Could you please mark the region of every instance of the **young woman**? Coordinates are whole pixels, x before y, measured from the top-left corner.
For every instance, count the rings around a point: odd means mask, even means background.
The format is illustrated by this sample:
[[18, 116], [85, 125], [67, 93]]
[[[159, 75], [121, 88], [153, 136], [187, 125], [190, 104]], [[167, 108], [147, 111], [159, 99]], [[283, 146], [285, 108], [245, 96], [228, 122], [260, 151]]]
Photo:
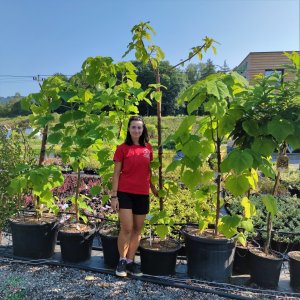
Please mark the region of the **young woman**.
[[118, 211], [120, 223], [120, 232], [118, 238], [118, 247], [120, 258], [116, 271], [116, 276], [125, 277], [129, 273], [136, 276], [142, 276], [139, 265], [134, 262], [134, 257], [140, 241], [142, 229], [146, 215], [149, 211], [149, 190], [151, 186], [152, 193], [157, 196], [157, 191], [151, 182], [151, 175], [150, 162], [153, 158], [152, 146], [147, 142], [149, 141], [147, 129], [142, 117], [138, 116], [133, 116], [129, 119], [126, 139], [124, 143], [118, 146], [114, 155], [114, 160], [115, 164], [112, 182], [111, 203], [112, 209]]

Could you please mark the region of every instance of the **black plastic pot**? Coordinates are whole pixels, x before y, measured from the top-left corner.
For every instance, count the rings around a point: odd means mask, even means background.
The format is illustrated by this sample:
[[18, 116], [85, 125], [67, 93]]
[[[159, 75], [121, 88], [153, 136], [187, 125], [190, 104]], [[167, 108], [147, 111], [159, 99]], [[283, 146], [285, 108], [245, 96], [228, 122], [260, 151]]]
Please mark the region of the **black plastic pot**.
[[250, 274], [250, 255], [249, 248], [258, 248], [260, 247], [258, 243], [254, 241], [248, 241], [246, 247], [240, 246], [242, 245], [237, 245], [235, 250], [233, 266], [233, 273], [236, 274]]
[[282, 265], [284, 257], [281, 253], [273, 251], [272, 252], [276, 257], [266, 257], [256, 254], [262, 250], [254, 249], [250, 249], [250, 271], [251, 281], [257, 284], [262, 287], [269, 288], [276, 288], [278, 284]]
[[58, 229], [56, 220], [49, 221], [49, 223], [37, 224], [23, 223], [13, 220], [9, 220], [10, 225], [12, 233], [13, 247], [13, 254], [16, 256], [29, 258], [36, 259], [43, 259], [51, 257], [54, 253], [57, 237]]
[[103, 252], [104, 262], [107, 267], [114, 268], [116, 267], [119, 261], [119, 255], [117, 242], [118, 240], [118, 236], [114, 236], [103, 234], [100, 231], [99, 234], [101, 239], [102, 247]]
[[183, 227], [182, 232], [185, 237], [185, 241], [187, 256], [187, 271], [189, 276], [193, 278], [197, 278], [211, 281], [228, 282], [232, 273], [233, 260], [235, 249], [235, 243], [233, 239], [216, 239], [193, 235], [188, 232], [188, 227]]
[[[290, 278], [290, 283], [291, 287], [295, 289], [300, 290], [300, 251], [293, 251], [288, 253], [289, 262]], [[298, 255], [298, 258], [296, 258], [296, 255]]]
[[92, 245], [95, 232], [95, 225], [91, 225], [91, 230], [84, 232], [71, 232], [59, 231], [60, 244], [61, 250], [62, 260], [72, 262], [79, 262], [84, 261], [90, 258], [91, 256]]
[[[178, 251], [179, 251], [181, 247], [180, 243], [174, 240], [171, 240], [171, 243], [174, 244], [174, 248], [153, 249], [149, 249], [147, 246], [143, 246], [144, 242], [145, 243], [149, 244], [149, 239], [142, 239], [139, 249], [140, 251], [141, 265], [141, 269], [143, 273], [151, 275], [171, 275], [175, 274], [176, 263]], [[160, 241], [160, 243], [166, 243], [166, 241]], [[156, 238], [155, 240], [157, 243], [158, 241]]]

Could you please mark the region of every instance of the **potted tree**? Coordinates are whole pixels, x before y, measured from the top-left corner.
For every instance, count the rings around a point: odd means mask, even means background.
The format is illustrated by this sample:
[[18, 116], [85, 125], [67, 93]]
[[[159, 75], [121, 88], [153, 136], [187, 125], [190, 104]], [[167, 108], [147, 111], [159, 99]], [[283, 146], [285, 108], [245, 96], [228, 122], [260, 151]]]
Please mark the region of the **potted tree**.
[[[233, 270], [234, 274], [250, 274], [250, 253], [249, 249], [253, 247], [257, 248], [260, 245], [254, 240], [255, 235], [253, 226], [251, 226], [247, 229], [252, 231], [243, 231], [246, 236], [246, 247], [238, 242], [237, 243], [234, 257], [233, 266]], [[242, 211], [241, 214], [244, 221], [246, 221], [249, 219], [253, 220], [253, 218], [256, 214], [256, 209], [254, 203], [247, 197], [243, 197], [242, 200], [237, 198], [233, 199], [238, 203], [238, 205], [242, 207]], [[234, 212], [237, 213], [239, 212]]]
[[[231, 152], [222, 160], [222, 151], [221, 144], [230, 135], [236, 124], [243, 114], [243, 110], [240, 103], [242, 94], [247, 90], [247, 82], [238, 74], [234, 72], [227, 74], [214, 74], [201, 81], [197, 82], [184, 92], [178, 101], [187, 103], [187, 109], [189, 116], [185, 118], [174, 135], [169, 138], [176, 142], [176, 149], [182, 151], [184, 155], [180, 160], [174, 161], [168, 166], [172, 169], [181, 167], [181, 179], [185, 186], [191, 190], [198, 201], [196, 207], [198, 215], [198, 227], [187, 226], [182, 230], [186, 242], [188, 274], [193, 277], [209, 280], [228, 281], [231, 275], [235, 246], [235, 238], [239, 240], [244, 246], [246, 242], [243, 232], [238, 232], [238, 226], [250, 231], [252, 227], [251, 219], [244, 219], [237, 215], [227, 215], [221, 216], [220, 210], [225, 201], [222, 196], [224, 187], [235, 196], [243, 195], [251, 188], [255, 188], [257, 181], [257, 175], [254, 169], [258, 166], [251, 151], [236, 149]], [[205, 166], [213, 154], [217, 158], [215, 171], [209, 169]], [[197, 118], [195, 113], [202, 105], [205, 115]]]
[[61, 77], [54, 76], [44, 80], [39, 93], [31, 94], [22, 100], [22, 104], [31, 110], [32, 114], [30, 117], [31, 124], [35, 129], [30, 136], [42, 130], [43, 133], [38, 165], [26, 164], [21, 164], [16, 167], [16, 172], [15, 177], [11, 182], [9, 188], [9, 193], [19, 196], [25, 192], [31, 194], [34, 199], [34, 216], [29, 212], [23, 210], [23, 214], [10, 219], [10, 225], [12, 230], [13, 246], [14, 255], [32, 258], [49, 258], [53, 253], [57, 235], [57, 219], [54, 214], [46, 215], [44, 212], [57, 213], [58, 209], [52, 194], [52, 189], [62, 184], [63, 178], [59, 168], [53, 165], [43, 166], [46, 152], [46, 148], [49, 126], [54, 119], [53, 111], [60, 106], [61, 100], [58, 94], [64, 83]]
[[7, 190], [13, 177], [15, 176], [15, 170], [17, 165], [21, 163], [27, 163], [30, 165], [34, 163], [35, 159], [31, 148], [25, 135], [23, 134], [22, 129], [16, 130], [12, 130], [12, 134], [8, 137], [8, 129], [4, 126], [0, 126], [0, 243], [1, 245], [2, 230], [7, 229], [7, 223], [9, 218], [16, 214], [21, 207], [23, 203], [21, 197], [13, 196], [9, 195]]
[[143, 273], [153, 275], [174, 275], [176, 266], [177, 255], [181, 247], [180, 243], [174, 239], [166, 238], [168, 234], [170, 234], [173, 223], [172, 218], [168, 217], [165, 210], [159, 211], [161, 210], [152, 210], [147, 218], [148, 218], [150, 226], [150, 232], [149, 238], [145, 238], [141, 240], [140, 245], [141, 269]]
[[[163, 167], [163, 155], [162, 134], [161, 115], [162, 93], [161, 88], [165, 88], [161, 83], [160, 65], [165, 56], [161, 48], [153, 43], [150, 35], [155, 33], [154, 29], [149, 24], [149, 22], [141, 22], [132, 28], [133, 37], [124, 56], [128, 54], [130, 51], [135, 50], [135, 55], [136, 59], [144, 64], [148, 64], [153, 71], [155, 76], [155, 83], [148, 86], [153, 89], [150, 94], [150, 98], [156, 101], [157, 111], [157, 133], [158, 161], [152, 162], [152, 168], [157, 170], [158, 176], [153, 176], [152, 182], [157, 182], [159, 187], [159, 212], [153, 217], [151, 222], [161, 219], [166, 221], [168, 218], [164, 206], [164, 200], [167, 196], [170, 184], [174, 186], [174, 183], [168, 183], [164, 180], [162, 175]], [[160, 275], [172, 274], [175, 270], [176, 258], [177, 253], [180, 248], [178, 244], [174, 241], [164, 240], [167, 232], [169, 224], [160, 224], [157, 228], [156, 233], [164, 239], [156, 239], [152, 244], [152, 239], [146, 239], [142, 241], [140, 246], [141, 252], [142, 268], [145, 273]], [[193, 47], [187, 59], [172, 67], [172, 69], [180, 65], [198, 55], [201, 60], [202, 54], [212, 47], [215, 53], [214, 40], [206, 37], [203, 44], [200, 46]], [[157, 259], [159, 256], [160, 266], [156, 269], [152, 266], [153, 259]], [[171, 256], [167, 262], [165, 259], [166, 255]], [[173, 250], [170, 249], [172, 244]]]
[[30, 192], [33, 196], [35, 200], [35, 211], [32, 213], [28, 212], [23, 214], [19, 212], [18, 216], [10, 219], [10, 224], [12, 232], [13, 246], [13, 255], [18, 256], [38, 259], [43, 258], [48, 258], [53, 255], [58, 231], [56, 214], [60, 211], [52, 194], [52, 189], [61, 185], [64, 179], [59, 168], [55, 166], [37, 166], [29, 167], [25, 165], [21, 169], [21, 166], [18, 167], [20, 174], [12, 180], [9, 187], [9, 191], [13, 194], [19, 195]]
[[249, 148], [256, 153], [261, 160], [267, 160], [276, 148], [278, 153], [276, 166], [276, 174], [271, 167], [266, 169], [264, 165], [258, 166], [266, 175], [274, 179], [274, 185], [271, 194], [267, 194], [262, 197], [262, 201], [266, 208], [267, 212], [267, 224], [266, 228], [267, 234], [266, 240], [262, 250], [251, 250], [251, 269], [250, 267], [251, 280], [260, 285], [266, 287], [276, 287], [278, 283], [283, 260], [283, 256], [278, 253], [271, 251], [270, 246], [272, 231], [272, 219], [277, 212], [276, 196], [280, 181], [281, 174], [288, 166], [288, 158], [286, 154], [287, 145], [297, 148], [300, 144], [299, 135], [299, 116], [300, 112], [298, 88], [299, 86], [299, 56], [296, 52], [291, 55], [287, 54], [291, 60], [294, 69], [297, 73], [295, 79], [290, 82], [282, 82], [282, 78], [275, 73], [271, 76], [258, 78], [257, 84], [245, 94], [245, 101], [243, 107], [245, 112], [234, 130], [233, 135], [238, 145], [243, 148]]
[[101, 239], [103, 255], [104, 263], [107, 267], [115, 269], [119, 261], [119, 255], [117, 243], [119, 232], [119, 223], [114, 216], [118, 216], [116, 215], [112, 215], [109, 220], [107, 220], [101, 223], [99, 227], [99, 234]]
[[[71, 199], [73, 204], [74, 214], [69, 223], [60, 230], [62, 256], [64, 260], [73, 261], [80, 261], [88, 259], [91, 254], [91, 248], [94, 230], [87, 223], [88, 219], [82, 211], [92, 209], [87, 205], [86, 196], [79, 193], [80, 179], [87, 160], [95, 152], [100, 164], [101, 186], [109, 188], [113, 162], [108, 158], [115, 139], [124, 136], [123, 123], [126, 115], [138, 112], [135, 103], [144, 99], [145, 95], [136, 81], [135, 68], [131, 63], [122, 63], [114, 64], [112, 58], [99, 56], [94, 58], [87, 58], [82, 66], [82, 70], [78, 76], [82, 82], [70, 81], [61, 95], [70, 106], [70, 110], [63, 113], [60, 117], [59, 122], [53, 129], [54, 133], [49, 136], [49, 142], [53, 144], [61, 143], [61, 153], [63, 161], [70, 164], [76, 173], [77, 181], [76, 192]], [[91, 189], [92, 194], [98, 194], [102, 191], [100, 186], [96, 186]], [[104, 205], [109, 198], [106, 194], [101, 200]]]

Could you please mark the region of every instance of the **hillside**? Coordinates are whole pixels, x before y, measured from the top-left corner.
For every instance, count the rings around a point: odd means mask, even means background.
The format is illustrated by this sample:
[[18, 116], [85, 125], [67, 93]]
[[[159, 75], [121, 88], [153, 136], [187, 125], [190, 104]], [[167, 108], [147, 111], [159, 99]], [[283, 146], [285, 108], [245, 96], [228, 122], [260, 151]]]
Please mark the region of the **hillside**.
[[9, 102], [11, 98], [12, 97], [0, 97], [0, 104], [4, 104]]

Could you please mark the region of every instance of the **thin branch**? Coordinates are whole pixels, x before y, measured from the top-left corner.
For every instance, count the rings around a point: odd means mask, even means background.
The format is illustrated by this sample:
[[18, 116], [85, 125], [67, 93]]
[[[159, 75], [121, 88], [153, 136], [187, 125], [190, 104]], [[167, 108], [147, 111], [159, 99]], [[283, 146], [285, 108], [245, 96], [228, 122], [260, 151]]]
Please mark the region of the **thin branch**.
[[171, 70], [183, 64], [188, 61], [189, 61], [200, 52], [201, 52], [203, 48], [204, 48], [206, 44], [205, 44], [201, 46], [198, 51], [197, 51], [191, 56], [177, 64], [171, 67]]

